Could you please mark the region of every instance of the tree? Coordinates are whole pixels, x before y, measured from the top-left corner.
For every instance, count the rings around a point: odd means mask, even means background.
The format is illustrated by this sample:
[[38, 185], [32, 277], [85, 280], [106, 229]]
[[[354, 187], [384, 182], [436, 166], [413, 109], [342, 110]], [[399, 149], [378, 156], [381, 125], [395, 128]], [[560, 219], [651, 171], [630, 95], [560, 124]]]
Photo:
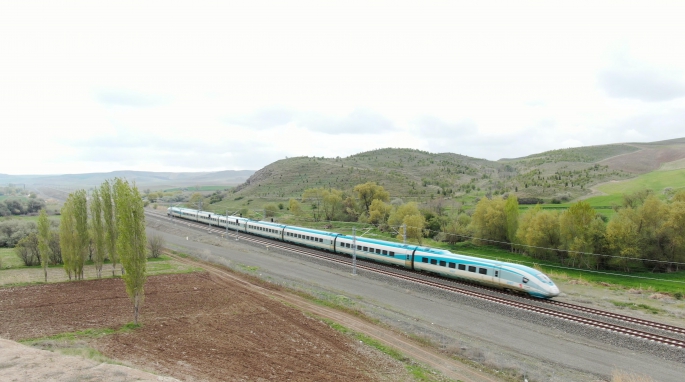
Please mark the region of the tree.
[[41, 264], [44, 270], [45, 282], [47, 282], [47, 269], [49, 261], [50, 253], [50, 248], [49, 243], [51, 238], [50, 231], [50, 226], [47, 214], [45, 209], [41, 209], [38, 221], [38, 248], [39, 248]]
[[517, 239], [523, 244], [527, 246], [526, 250], [532, 257], [543, 259], [554, 255], [560, 243], [559, 222], [559, 214], [555, 211], [544, 211], [538, 204], [521, 216], [517, 233]]
[[516, 232], [518, 228], [519, 212], [518, 198], [514, 195], [510, 194], [506, 200], [504, 210], [505, 210], [506, 230], [506, 235], [507, 239], [511, 245], [511, 249], [513, 252], [513, 244], [516, 239]]
[[625, 271], [629, 271], [629, 265], [635, 262], [626, 258], [640, 259], [643, 253], [641, 247], [639, 233], [639, 216], [633, 208], [624, 208], [619, 210], [612, 220], [608, 223], [605, 235], [610, 249], [617, 257], [610, 258], [609, 262], [612, 265], [621, 267]]
[[63, 260], [63, 266], [70, 280], [74, 271], [75, 256], [77, 245], [77, 237], [72, 209], [73, 209], [71, 196], [71, 194], [61, 209], [59, 233], [60, 233], [59, 242]]
[[602, 221], [598, 217], [596, 212], [587, 201], [581, 201], [574, 204], [567, 210], [562, 213], [559, 220], [560, 226], [560, 234], [561, 248], [570, 251], [569, 256], [587, 268], [591, 268], [595, 263], [596, 258], [592, 255], [586, 255], [589, 253], [594, 253], [597, 247], [597, 238], [604, 236], [604, 227]]
[[75, 227], [78, 240], [77, 241], [76, 256], [74, 257], [75, 261], [75, 274], [77, 279], [83, 279], [83, 270], [89, 247], [90, 241], [88, 225], [88, 217], [87, 198], [85, 190], [79, 190], [70, 195], [70, 198], [73, 194], [72, 207], [72, 211], [75, 222]]
[[475, 237], [479, 239], [495, 241], [496, 242], [503, 242], [507, 240], [507, 223], [505, 211], [505, 203], [503, 199], [498, 197], [491, 200], [484, 196], [477, 204], [472, 217], [472, 227]]
[[137, 326], [140, 308], [144, 299], [144, 286], [146, 279], [146, 245], [145, 220], [143, 202], [136, 186], [131, 187], [127, 181], [117, 178], [114, 183], [113, 192], [118, 231], [117, 246], [125, 272], [123, 276], [126, 286], [126, 290], [134, 305], [134, 322]]
[[118, 256], [116, 247], [117, 237], [116, 217], [113, 209], [114, 207], [114, 202], [112, 196], [112, 189], [110, 184], [107, 180], [100, 185], [100, 193], [103, 215], [105, 235], [106, 253], [112, 264], [112, 274], [114, 277], [118, 260]]
[[376, 199], [386, 202], [390, 201], [389, 200], [389, 194], [383, 187], [378, 185], [374, 182], [369, 182], [362, 184], [360, 184], [354, 187], [354, 192], [356, 192], [358, 197], [366, 212], [368, 214], [372, 202]]
[[190, 197], [188, 201], [188, 203], [192, 209], [201, 209], [202, 204], [203, 200], [203, 195], [198, 192], [194, 192]]
[[671, 262], [667, 267], [666, 271], [677, 271], [679, 268], [678, 263], [685, 262], [685, 201], [680, 201], [680, 199], [674, 199], [677, 200], [669, 206], [667, 218], [663, 224], [663, 231], [668, 239], [668, 243], [665, 249], [667, 260]]
[[398, 227], [403, 224], [406, 216], [411, 215], [421, 215], [421, 213], [416, 202], [410, 202], [400, 206], [392, 213], [390, 215], [388, 219], [388, 224], [392, 226]]
[[268, 217], [272, 217], [276, 215], [277, 211], [278, 210], [276, 205], [272, 203], [271, 203], [264, 206], [265, 218]]
[[50, 257], [50, 262], [53, 264], [62, 264], [63, 262], [61, 249], [60, 244], [60, 235], [58, 231], [52, 231], [51, 234], [49, 243], [50, 251], [49, 249]]
[[14, 248], [15, 252], [22, 261], [26, 266], [31, 266], [35, 265], [40, 264], [40, 257], [38, 237], [37, 233], [32, 233], [27, 236], [21, 239]]
[[150, 256], [153, 258], [157, 258], [161, 255], [164, 245], [164, 241], [162, 236], [158, 234], [154, 234], [154, 235], [148, 238], [148, 247], [150, 250]]
[[303, 201], [308, 202], [308, 201], [312, 203], [312, 214], [314, 221], [319, 221], [321, 217], [321, 204], [323, 200], [323, 188], [313, 188], [311, 189], [307, 189], [303, 192], [302, 199]]
[[369, 217], [368, 222], [372, 224], [383, 224], [387, 223], [389, 217], [392, 211], [392, 205], [384, 202], [378, 199], [374, 199], [371, 204], [369, 210]]
[[442, 228], [442, 231], [445, 235], [445, 241], [451, 244], [467, 240], [472, 234], [469, 228], [471, 221], [471, 217], [464, 213], [458, 215], [456, 220], [452, 221]]
[[[403, 220], [403, 224], [406, 226], [407, 232], [406, 231], [407, 238], [415, 239], [419, 244], [422, 244], [423, 233], [423, 229], [426, 222], [424, 217], [422, 214], [406, 215]], [[398, 235], [398, 238], [402, 238], [402, 235]]]
[[291, 198], [289, 201], [289, 209], [293, 214], [297, 216], [301, 215], [302, 211], [301, 204], [296, 200]]
[[95, 248], [93, 260], [96, 270], [98, 278], [101, 278], [101, 274], [106, 250], [105, 233], [102, 217], [102, 201], [99, 190], [95, 189], [92, 194], [91, 209], [91, 222], [93, 238], [93, 243]]
[[323, 201], [322, 206], [325, 219], [329, 221], [335, 219], [336, 215], [341, 211], [342, 207], [342, 191], [335, 189], [324, 190], [323, 193]]

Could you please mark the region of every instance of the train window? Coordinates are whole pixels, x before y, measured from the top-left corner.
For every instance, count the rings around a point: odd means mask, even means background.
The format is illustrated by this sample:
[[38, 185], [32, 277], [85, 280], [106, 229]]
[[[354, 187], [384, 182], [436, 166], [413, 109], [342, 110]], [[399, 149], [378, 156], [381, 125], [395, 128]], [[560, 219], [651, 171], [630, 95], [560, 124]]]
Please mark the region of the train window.
[[451, 262], [448, 264], [449, 268], [450, 268], [454, 269], [456, 265], [456, 264]]
[[523, 283], [527, 283], [529, 280], [527, 277], [523, 277]]
[[444, 267], [446, 266], [446, 262], [445, 261], [441, 261], [440, 260], [439, 265]]
[[437, 264], [437, 260], [435, 259], [431, 259], [430, 262], [431, 264], [435, 265]]
[[387, 250], [382, 250], [382, 254], [385, 255], [387, 255]]
[[498, 273], [497, 269], [494, 273], [494, 276], [497, 277], [498, 277]]
[[423, 259], [422, 257], [422, 262], [424, 263], [428, 263], [428, 259], [424, 257]]
[[476, 270], [476, 267], [474, 266], [469, 266], [468, 269], [469, 272], [474, 272], [475, 274]]
[[390, 256], [394, 257], [395, 253], [392, 251], [390, 251], [389, 254]]
[[489, 274], [488, 273], [487, 269], [485, 268], [479, 268], [479, 273], [485, 275]]
[[466, 269], [464, 264], [458, 264], [458, 269], [460, 270], [464, 270]]
[[300, 234], [297, 235], [299, 240], [300, 239], [302, 238], [302, 235]]
[[380, 249], [376, 249], [375, 253], [376, 251], [376, 254], [381, 254], [381, 250]]
[[368, 247], [365, 247], [364, 245], [363, 250], [364, 251], [368, 252]]

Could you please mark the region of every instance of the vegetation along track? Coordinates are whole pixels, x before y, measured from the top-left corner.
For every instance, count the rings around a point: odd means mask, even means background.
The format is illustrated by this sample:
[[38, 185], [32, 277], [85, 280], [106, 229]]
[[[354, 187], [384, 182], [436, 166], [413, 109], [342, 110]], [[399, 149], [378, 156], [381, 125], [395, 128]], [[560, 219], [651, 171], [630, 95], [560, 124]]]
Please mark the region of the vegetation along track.
[[[637, 338], [681, 349], [685, 348], [685, 339], [672, 338], [661, 333], [682, 337], [685, 333], [685, 329], [673, 326], [604, 311], [552, 300], [541, 300], [504, 293], [492, 294], [496, 289], [488, 288], [483, 292], [459, 286], [458, 283], [445, 284], [442, 277], [433, 280], [420, 277], [415, 273], [400, 271], [396, 268], [358, 260], [357, 269], [379, 274], [413, 283], [478, 299], [575, 323]], [[253, 243], [300, 254], [334, 263], [349, 265], [350, 261], [348, 257], [332, 256], [325, 252], [246, 234], [239, 234], [239, 238]], [[185, 220], [180, 220], [183, 224], [211, 232], [225, 234], [225, 229]], [[574, 311], [588, 315], [594, 315], [600, 318], [613, 320], [618, 323], [605, 322], [595, 319], [567, 312]], [[159, 213], [148, 213], [158, 219], [169, 220], [178, 220]], [[624, 326], [626, 324], [633, 326], [637, 325], [655, 330], [651, 332]], [[231, 232], [230, 236], [235, 237], [235, 233]]]

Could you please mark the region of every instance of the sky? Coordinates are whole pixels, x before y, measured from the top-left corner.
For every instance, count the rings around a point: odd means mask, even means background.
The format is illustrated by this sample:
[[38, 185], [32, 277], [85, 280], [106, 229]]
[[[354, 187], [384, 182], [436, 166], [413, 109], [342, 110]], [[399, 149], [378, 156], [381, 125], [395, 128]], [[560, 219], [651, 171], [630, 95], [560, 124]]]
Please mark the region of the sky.
[[295, 156], [344, 157], [379, 148], [413, 148], [436, 153], [449, 152], [490, 160], [519, 157], [554, 149], [624, 142], [649, 142], [685, 136], [685, 2], [643, 1], [296, 1], [20, 1], [0, 0], [0, 174], [57, 174], [103, 172], [122, 170], [186, 172], [232, 170], [257, 170], [277, 160]]

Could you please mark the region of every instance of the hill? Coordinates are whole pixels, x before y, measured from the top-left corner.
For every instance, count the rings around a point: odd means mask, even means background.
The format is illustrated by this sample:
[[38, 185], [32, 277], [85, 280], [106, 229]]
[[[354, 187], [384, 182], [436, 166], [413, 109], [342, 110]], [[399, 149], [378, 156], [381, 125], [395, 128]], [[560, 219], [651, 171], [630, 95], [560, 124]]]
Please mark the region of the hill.
[[231, 171], [207, 172], [157, 172], [135, 171], [118, 171], [103, 173], [69, 174], [59, 175], [12, 175], [0, 174], [0, 185], [16, 184], [24, 184], [28, 186], [38, 186], [61, 187], [72, 189], [98, 186], [105, 180], [117, 177], [124, 178], [137, 184], [139, 188], [146, 188], [159, 189], [179, 187], [187, 187], [199, 185], [234, 186], [245, 181], [255, 171], [249, 170]]

